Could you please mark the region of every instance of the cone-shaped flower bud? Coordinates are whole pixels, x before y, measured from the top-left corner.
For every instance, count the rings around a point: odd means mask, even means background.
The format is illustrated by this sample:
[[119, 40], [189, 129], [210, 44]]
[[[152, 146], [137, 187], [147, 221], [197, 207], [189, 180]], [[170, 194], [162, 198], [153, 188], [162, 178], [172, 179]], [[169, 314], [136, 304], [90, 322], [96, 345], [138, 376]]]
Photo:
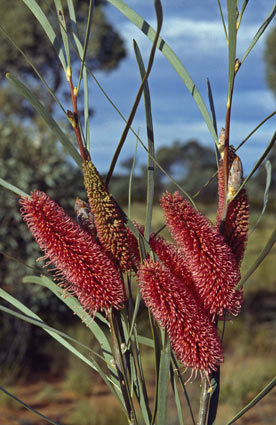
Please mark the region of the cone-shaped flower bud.
[[197, 210], [187, 201], [177, 192], [173, 195], [167, 192], [161, 198], [161, 203], [165, 216], [167, 226], [172, 236], [185, 256], [187, 262], [187, 266], [192, 276], [194, 284], [205, 309], [212, 316], [222, 316], [225, 310], [234, 315], [238, 314], [241, 306], [237, 304], [235, 294], [235, 288], [240, 279], [240, 275], [235, 257], [223, 237], [206, 217]]
[[239, 157], [236, 154], [235, 158], [232, 163], [230, 168], [228, 180], [228, 187], [227, 200], [229, 201], [233, 200], [233, 199], [239, 188], [241, 184], [243, 177], [243, 171], [242, 164]]
[[155, 318], [161, 325], [167, 329], [172, 347], [177, 357], [185, 366], [209, 373], [216, 368], [223, 359], [223, 353], [221, 344], [215, 327], [204, 313], [190, 289], [184, 282], [179, 279], [163, 264], [159, 261], [154, 261], [149, 259], [144, 261], [138, 273], [138, 278], [142, 296], [146, 304], [150, 309]]
[[85, 231], [67, 215], [65, 211], [53, 201], [44, 193], [39, 191], [34, 191], [29, 198], [23, 196], [20, 200], [21, 207], [21, 213], [36, 241], [45, 254], [44, 258], [48, 258], [50, 260], [48, 264], [54, 264], [60, 271], [56, 274], [63, 279], [61, 286], [65, 287], [69, 292], [75, 294], [84, 308], [92, 314], [99, 310], [108, 309], [111, 307], [122, 308], [126, 297], [123, 281], [116, 267], [102, 247], [95, 240], [92, 236]]
[[236, 197], [230, 204], [228, 207], [226, 220], [224, 225], [222, 234], [223, 234], [225, 240], [230, 247], [234, 255], [239, 266], [241, 264], [244, 254], [247, 240], [248, 236], [249, 222], [249, 203], [247, 193], [245, 189], [242, 189]]
[[118, 263], [122, 271], [130, 269], [135, 262], [139, 259], [138, 247], [136, 238], [125, 225], [125, 218], [123, 213], [118, 205], [113, 198], [92, 162], [89, 160], [83, 162], [84, 183], [88, 196], [89, 205], [93, 215], [99, 241], [104, 247]]
[[90, 209], [88, 204], [77, 197], [75, 203], [74, 208], [78, 223], [82, 229], [90, 233], [93, 238], [96, 238], [96, 229], [94, 221], [94, 217]]

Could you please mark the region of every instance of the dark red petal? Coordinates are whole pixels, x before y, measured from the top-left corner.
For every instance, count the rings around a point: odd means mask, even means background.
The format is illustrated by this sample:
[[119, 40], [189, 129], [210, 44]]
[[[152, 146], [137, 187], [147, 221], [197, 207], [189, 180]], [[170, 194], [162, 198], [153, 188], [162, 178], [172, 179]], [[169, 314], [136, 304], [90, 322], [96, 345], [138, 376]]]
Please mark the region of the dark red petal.
[[209, 373], [216, 368], [223, 359], [223, 353], [221, 344], [215, 327], [204, 313], [190, 289], [184, 282], [179, 279], [163, 264], [159, 261], [154, 262], [152, 259], [148, 259], [142, 264], [138, 274], [138, 278], [142, 296], [146, 304], [150, 309], [154, 317], [161, 325], [167, 329], [172, 347], [177, 357], [185, 366]]
[[92, 236], [85, 231], [66, 214], [64, 210], [53, 201], [44, 193], [39, 191], [35, 191], [30, 198], [24, 197], [20, 198], [21, 209], [21, 213], [39, 246], [45, 253], [45, 258], [49, 258], [51, 263], [53, 263], [60, 271], [59, 275], [67, 280], [68, 284], [65, 284], [68, 290], [77, 295], [84, 308], [92, 312], [99, 310], [107, 309], [112, 306], [116, 308], [121, 308], [126, 297], [123, 282], [117, 269], [104, 250], [95, 240]]
[[232, 314], [238, 314], [241, 306], [237, 309], [237, 305], [235, 297], [235, 288], [240, 279], [240, 275], [235, 257], [223, 237], [206, 217], [197, 210], [187, 201], [177, 192], [173, 195], [167, 192], [161, 198], [161, 203], [165, 216], [167, 226], [172, 236], [180, 249], [184, 254], [187, 261], [187, 266], [192, 276], [194, 284], [206, 311], [211, 315], [223, 316], [225, 310]]

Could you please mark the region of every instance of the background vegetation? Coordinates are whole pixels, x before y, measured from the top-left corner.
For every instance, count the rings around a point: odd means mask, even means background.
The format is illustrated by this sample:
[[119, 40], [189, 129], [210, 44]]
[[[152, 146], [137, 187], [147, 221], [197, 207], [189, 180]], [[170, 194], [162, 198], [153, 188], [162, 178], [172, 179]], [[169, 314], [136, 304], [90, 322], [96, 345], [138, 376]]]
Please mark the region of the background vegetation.
[[[26, 102], [8, 87], [3, 78], [0, 82], [0, 177], [20, 186], [27, 193], [36, 188], [42, 189], [73, 215], [73, 207], [76, 195], [85, 198], [79, 169], [72, 170], [72, 163], [63, 151], [57, 147], [53, 136]], [[261, 389], [271, 375], [276, 373], [274, 357], [276, 346], [276, 333], [275, 248], [272, 255], [265, 260], [253, 276], [246, 292], [244, 309], [239, 320], [228, 327], [225, 337], [227, 364], [223, 369], [222, 406], [218, 423], [232, 414]], [[101, 390], [101, 383], [94, 374], [90, 374], [65, 351], [56, 344], [54, 348], [42, 331], [8, 315], [0, 314], [1, 326], [0, 339], [6, 343], [0, 345], [0, 377], [11, 386], [20, 378], [28, 379], [36, 373], [41, 375], [41, 379], [55, 381], [36, 395], [38, 402], [49, 402], [70, 391], [76, 395], [72, 398], [72, 411], [63, 424], [93, 425], [109, 423], [114, 414], [113, 407], [106, 410], [106, 417], [99, 415], [96, 403], [92, 407], [95, 413], [92, 421], [85, 412], [89, 407], [80, 399], [87, 399]], [[72, 335], [76, 334], [88, 344], [88, 332], [80, 330], [78, 323], [57, 299], [42, 288], [22, 285], [21, 280], [27, 268], [13, 258], [20, 259], [28, 266], [35, 267], [34, 259], [40, 256], [40, 251], [19, 215], [17, 197], [0, 188], [0, 286], [24, 301], [28, 300], [28, 306], [42, 317], [47, 317], [48, 324], [54, 326], [56, 322], [65, 322], [64, 329]], [[23, 4], [15, 0], [3, 0], [0, 25], [17, 42], [19, 47], [27, 54], [42, 73], [48, 76], [55, 93], [63, 91], [64, 78], [55, 54], [44, 37], [39, 26]], [[203, 146], [198, 140], [176, 140], [156, 151], [156, 161], [191, 193], [196, 193], [217, 169], [213, 150]], [[106, 20], [103, 1], [97, 1], [94, 16], [98, 30], [90, 41], [88, 52], [88, 63], [91, 68], [112, 71], [126, 55], [121, 37]], [[267, 206], [268, 212], [252, 235], [244, 263], [244, 271], [254, 261], [275, 222], [276, 198], [276, 150], [274, 145], [269, 158], [273, 170]], [[24, 60], [3, 35], [0, 44], [0, 74], [7, 70], [26, 75], [34, 90], [40, 90], [40, 84]], [[248, 184], [251, 207], [251, 223], [255, 223], [263, 207], [266, 172], [264, 165]], [[145, 200], [146, 164], [133, 176], [133, 195], [132, 218], [141, 223], [144, 212], [142, 205]], [[276, 93], [276, 26], [268, 36], [265, 57], [267, 68], [267, 81], [272, 90]], [[132, 157], [122, 164], [126, 171], [125, 175], [116, 175], [112, 181], [111, 191], [118, 202], [126, 207], [130, 171], [132, 166]], [[166, 189], [172, 189], [170, 181], [157, 169], [156, 178], [153, 230], [157, 230], [164, 224], [158, 203], [161, 193]], [[207, 188], [203, 189], [198, 197], [202, 210], [214, 218], [217, 189], [215, 178]], [[78, 22], [84, 23], [89, 1], [83, 1]], [[9, 408], [17, 409], [10, 400], [2, 396], [0, 404]], [[233, 384], [233, 374], [246, 377], [237, 388]], [[52, 100], [45, 91], [44, 102], [50, 110], [54, 108]], [[264, 423], [272, 423], [271, 409], [267, 410]], [[150, 380], [152, 365], [148, 359], [148, 372]], [[254, 348], [254, 353], [247, 351], [250, 339], [250, 349]], [[144, 357], [150, 358], [146, 349]], [[115, 423], [119, 424], [119, 412]]]

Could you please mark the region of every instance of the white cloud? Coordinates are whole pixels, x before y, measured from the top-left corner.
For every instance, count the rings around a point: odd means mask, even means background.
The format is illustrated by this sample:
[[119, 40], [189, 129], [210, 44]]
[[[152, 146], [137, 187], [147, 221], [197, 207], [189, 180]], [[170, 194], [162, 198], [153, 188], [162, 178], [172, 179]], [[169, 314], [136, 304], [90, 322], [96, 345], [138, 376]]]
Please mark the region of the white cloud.
[[[220, 21], [196, 20], [172, 16], [164, 20], [161, 35], [173, 50], [192, 52], [193, 55], [198, 54], [204, 54], [217, 55], [219, 50], [226, 50], [227, 48], [224, 31]], [[132, 40], [134, 37], [143, 51], [150, 49], [151, 44], [140, 30], [135, 28], [131, 22], [124, 22], [120, 28], [121, 32], [127, 43], [129, 50], [132, 51]], [[248, 24], [240, 27], [238, 34], [238, 50], [243, 54], [257, 31], [258, 27], [252, 24]], [[155, 29], [155, 21], [149, 22]]]

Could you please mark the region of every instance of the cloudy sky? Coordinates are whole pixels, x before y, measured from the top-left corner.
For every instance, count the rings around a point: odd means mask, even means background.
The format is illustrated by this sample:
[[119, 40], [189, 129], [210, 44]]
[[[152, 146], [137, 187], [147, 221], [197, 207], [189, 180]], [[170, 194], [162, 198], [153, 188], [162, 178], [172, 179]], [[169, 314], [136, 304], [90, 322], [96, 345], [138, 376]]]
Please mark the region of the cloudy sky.
[[[207, 105], [208, 101], [206, 86], [206, 78], [211, 82], [219, 129], [224, 125], [227, 85], [227, 46], [216, 0], [163, 0], [164, 21], [161, 35], [174, 51], [193, 79]], [[152, 102], [155, 141], [156, 147], [170, 144], [176, 139], [186, 141], [193, 138], [208, 146], [213, 147], [213, 140], [196, 105], [181, 79], [159, 50], [149, 80]], [[269, 114], [275, 109], [275, 99], [266, 86], [263, 56], [265, 41], [265, 35], [255, 47], [240, 69], [236, 80], [232, 114], [231, 135], [231, 143], [236, 146]], [[128, 116], [140, 84], [140, 78], [132, 46], [133, 38], [138, 42], [144, 60], [147, 64], [151, 43], [148, 38], [111, 5], [105, 9], [110, 20], [124, 38], [129, 56], [121, 64], [117, 70], [109, 74], [96, 73], [98, 80], [124, 116]], [[95, 85], [91, 82], [91, 94], [93, 106], [96, 111], [91, 123], [92, 143], [92, 154], [95, 162], [102, 173], [108, 169], [115, 148], [119, 140], [124, 127], [124, 123]], [[273, 6], [274, 0], [257, 0], [249, 2], [238, 34], [237, 57], [241, 58], [258, 29]], [[270, 140], [276, 127], [276, 118], [274, 117], [258, 131], [239, 152], [247, 174]], [[129, 5], [155, 28], [156, 24], [152, 0], [125, 0]], [[146, 144], [143, 100], [139, 108], [132, 127], [137, 131]], [[133, 155], [135, 147], [135, 138], [130, 134], [122, 152], [121, 160]], [[140, 147], [138, 155], [140, 163], [145, 160], [144, 150]], [[224, 7], [227, 1], [221, 0]], [[120, 166], [115, 169], [120, 172]]]

